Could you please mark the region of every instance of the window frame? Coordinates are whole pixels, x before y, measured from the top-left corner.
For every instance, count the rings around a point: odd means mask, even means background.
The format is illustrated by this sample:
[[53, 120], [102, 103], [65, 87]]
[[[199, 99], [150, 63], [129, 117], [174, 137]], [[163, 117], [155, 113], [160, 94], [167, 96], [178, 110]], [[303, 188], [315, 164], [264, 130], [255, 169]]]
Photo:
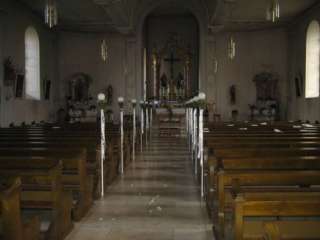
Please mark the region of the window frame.
[[[41, 101], [41, 63], [40, 50], [41, 52], [39, 34], [34, 26], [28, 26], [25, 31], [25, 37], [24, 41], [25, 45], [25, 90], [24, 88], [25, 99], [29, 100], [40, 101]], [[32, 45], [33, 49], [33, 53], [34, 55], [32, 59], [29, 58], [30, 54], [30, 49], [27, 48], [31, 46], [29, 45]], [[28, 72], [28, 68], [36, 68], [32, 70], [35, 71], [29, 75]], [[32, 84], [34, 88], [30, 88], [30, 84]], [[31, 77], [35, 79], [34, 80], [30, 79]], [[30, 61], [32, 62], [27, 62]], [[34, 82], [29, 82], [32, 81]]]
[[[304, 93], [305, 99], [312, 99], [319, 98], [320, 96], [320, 24], [318, 20], [314, 19], [312, 20], [311, 20], [307, 26], [306, 32], [305, 43], [305, 89]], [[317, 38], [318, 40], [318, 47], [317, 45], [318, 51], [318, 64], [317, 71], [318, 71], [315, 78], [317, 78], [317, 87], [316, 85], [317, 90], [316, 94], [311, 94], [309, 93], [313, 91], [307, 91], [312, 87], [308, 85], [312, 84], [309, 82], [316, 79], [308, 79], [312, 77], [308, 76], [311, 74], [308, 72], [313, 70], [308, 69], [312, 67], [307, 65], [310, 64], [310, 59], [308, 59], [315, 56], [310, 56], [308, 53], [310, 52], [309, 48], [310, 46], [308, 45], [313, 44], [314, 46], [314, 40], [309, 38]], [[316, 36], [312, 36], [315, 32], [313, 31], [317, 30], [316, 34], [318, 35]], [[311, 29], [315, 26], [318, 29]]]

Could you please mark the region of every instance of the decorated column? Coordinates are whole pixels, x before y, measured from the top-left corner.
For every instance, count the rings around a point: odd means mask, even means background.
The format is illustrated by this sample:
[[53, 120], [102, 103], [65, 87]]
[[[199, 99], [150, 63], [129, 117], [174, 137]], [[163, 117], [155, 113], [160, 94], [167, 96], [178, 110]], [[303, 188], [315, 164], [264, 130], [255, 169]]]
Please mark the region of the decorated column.
[[140, 149], [142, 153], [143, 147], [143, 142], [144, 126], [144, 101], [140, 101], [140, 110], [141, 114], [140, 119], [141, 117], [140, 122]]
[[101, 93], [99, 94], [98, 95], [98, 106], [100, 110], [100, 131], [101, 135], [100, 150], [101, 155], [100, 156], [100, 183], [101, 187], [100, 192], [100, 196], [103, 197], [104, 195], [104, 171], [105, 151], [106, 147], [105, 134], [105, 117], [104, 113], [105, 101], [105, 94]]
[[198, 137], [197, 130], [197, 124], [198, 126], [197, 119], [197, 108], [194, 107], [193, 110], [193, 155], [195, 171], [195, 175], [197, 175], [198, 171], [197, 160], [197, 152], [198, 148], [197, 143], [197, 135]]
[[123, 97], [119, 97], [118, 100], [118, 102], [120, 110], [120, 152], [121, 156], [120, 163], [120, 173], [123, 174], [124, 172], [124, 148], [123, 150], [124, 142], [124, 137], [123, 120], [123, 115], [124, 99]]
[[132, 99], [131, 104], [132, 102], [133, 118], [133, 132], [132, 137], [133, 135], [133, 140], [131, 141], [133, 141], [132, 145], [133, 143], [132, 154], [132, 159], [135, 160], [135, 156], [136, 140], [136, 99]]
[[150, 102], [149, 104], [150, 118], [150, 125], [149, 123], [150, 133], [152, 128], [153, 122], [153, 114], [154, 102]]
[[144, 105], [145, 105], [145, 117], [146, 115], [145, 123], [146, 133], [145, 131], [146, 135], [145, 133], [146, 139], [146, 145], [148, 144], [148, 140], [149, 126], [149, 105], [147, 101], [146, 101]]
[[204, 197], [204, 153], [203, 155], [204, 150], [203, 131], [203, 114], [204, 112], [206, 95], [204, 93], [200, 93], [199, 96], [198, 109], [199, 107], [199, 139], [198, 143], [199, 145], [199, 154], [198, 156], [200, 160], [201, 174], [201, 197]]

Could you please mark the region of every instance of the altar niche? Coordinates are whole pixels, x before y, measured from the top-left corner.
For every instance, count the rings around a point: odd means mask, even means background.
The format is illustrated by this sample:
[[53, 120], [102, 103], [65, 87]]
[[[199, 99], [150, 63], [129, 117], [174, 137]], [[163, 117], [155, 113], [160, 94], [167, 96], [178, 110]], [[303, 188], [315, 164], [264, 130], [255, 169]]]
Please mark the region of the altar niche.
[[[164, 48], [159, 51], [154, 47], [152, 55], [153, 57], [153, 69], [154, 73], [152, 77], [153, 87], [153, 95], [156, 99], [164, 101], [168, 100], [171, 101], [182, 101], [189, 98], [191, 95], [190, 81], [191, 77], [191, 69], [190, 65], [192, 57], [192, 53], [190, 47], [185, 47], [180, 45], [177, 38], [173, 34], [166, 44]], [[162, 68], [162, 64], [164, 64], [164, 68]], [[159, 79], [160, 81], [160, 87], [159, 84]]]
[[199, 44], [198, 24], [195, 18], [188, 12], [174, 14], [173, 9], [170, 16], [161, 12], [153, 14], [147, 19], [146, 28], [147, 56], [147, 81], [146, 94], [148, 99], [160, 100], [162, 102], [182, 102], [194, 95], [198, 89], [198, 66]]

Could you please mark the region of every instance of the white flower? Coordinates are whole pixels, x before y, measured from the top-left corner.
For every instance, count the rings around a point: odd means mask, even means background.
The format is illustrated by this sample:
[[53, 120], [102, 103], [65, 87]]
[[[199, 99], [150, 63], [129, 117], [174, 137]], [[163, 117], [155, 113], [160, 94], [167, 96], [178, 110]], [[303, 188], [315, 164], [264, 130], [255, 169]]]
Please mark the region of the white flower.
[[105, 94], [103, 93], [99, 93], [97, 99], [98, 97], [98, 101], [105, 101]]
[[118, 101], [119, 103], [123, 103], [124, 102], [124, 98], [122, 97], [118, 97]]
[[201, 100], [205, 100], [206, 96], [206, 94], [202, 92], [200, 94], [199, 92], [198, 99]]

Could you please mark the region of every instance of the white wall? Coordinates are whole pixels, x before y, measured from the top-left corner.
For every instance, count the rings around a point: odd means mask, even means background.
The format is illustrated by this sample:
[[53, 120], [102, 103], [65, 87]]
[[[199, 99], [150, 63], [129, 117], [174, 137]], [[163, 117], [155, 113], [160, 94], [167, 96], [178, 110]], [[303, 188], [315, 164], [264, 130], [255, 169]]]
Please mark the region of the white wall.
[[[228, 59], [227, 50], [228, 41], [230, 37], [230, 33], [220, 33], [216, 34], [209, 39], [207, 64], [208, 72], [208, 78], [206, 92], [209, 102], [216, 102], [217, 112], [221, 115], [223, 120], [231, 120], [231, 110], [239, 110], [239, 120], [249, 120], [249, 104], [255, 104], [256, 98], [256, 89], [253, 80], [255, 75], [263, 71], [269, 71], [278, 73], [280, 77], [279, 81], [281, 117], [285, 119], [287, 106], [286, 100], [287, 62], [287, 34], [285, 30], [279, 29], [272, 30], [245, 32], [240, 32], [232, 33], [236, 42], [236, 56], [234, 60]], [[236, 105], [230, 105], [229, 88], [231, 85], [236, 85]], [[218, 72], [214, 74], [214, 58], [218, 59]]]
[[301, 98], [296, 96], [295, 77], [300, 74], [303, 76], [303, 84], [305, 80], [305, 61], [306, 57], [305, 52], [307, 27], [312, 20], [316, 20], [320, 21], [320, 5], [310, 11], [304, 16], [298, 19], [295, 23], [290, 26], [289, 31], [290, 31], [288, 40], [289, 44], [289, 75], [288, 79], [289, 113], [288, 115], [289, 119], [296, 119], [313, 121], [320, 120], [320, 98], [305, 99], [304, 94], [304, 88], [303, 86]]
[[[57, 75], [55, 48], [56, 37], [54, 33], [49, 31], [43, 24], [41, 19], [36, 18], [32, 15], [23, 7], [13, 1], [5, 0], [0, 1], [0, 8], [5, 11], [0, 12], [0, 54], [1, 64], [0, 71], [1, 103], [0, 116], [1, 126], [6, 126], [12, 122], [19, 124], [24, 121], [26, 122], [46, 120], [46, 121], [53, 117], [53, 113], [57, 110], [54, 106], [54, 102], [56, 98], [55, 92]], [[24, 70], [25, 59], [24, 38], [26, 28], [31, 25], [34, 26], [39, 34], [40, 44], [41, 74], [41, 81], [46, 75], [51, 81], [51, 101], [38, 101], [21, 99], [7, 98], [6, 97], [11, 90], [3, 86], [3, 62], [5, 58], [10, 56], [18, 69]], [[42, 84], [41, 91], [43, 88]]]

